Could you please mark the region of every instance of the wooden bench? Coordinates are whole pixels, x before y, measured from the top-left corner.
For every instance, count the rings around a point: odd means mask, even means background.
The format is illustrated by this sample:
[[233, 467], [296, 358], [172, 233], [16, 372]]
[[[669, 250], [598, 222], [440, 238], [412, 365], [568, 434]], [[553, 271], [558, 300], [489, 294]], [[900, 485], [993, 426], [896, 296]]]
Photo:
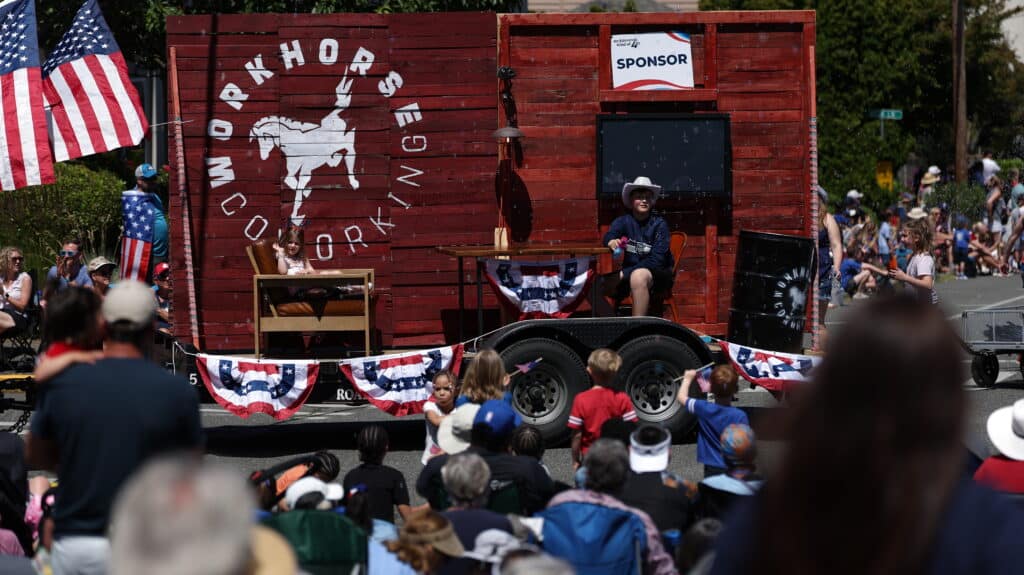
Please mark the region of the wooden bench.
[[[254, 354], [261, 358], [261, 338], [264, 333], [279, 332], [317, 332], [362, 331], [364, 335], [364, 348], [367, 355], [371, 354], [371, 336], [374, 328], [373, 303], [374, 270], [366, 268], [348, 269], [305, 275], [282, 275], [278, 273], [277, 262], [271, 241], [259, 240], [246, 248], [254, 270], [253, 283], [254, 315]], [[346, 294], [340, 299], [320, 299], [295, 294], [295, 290], [308, 290], [318, 288], [326, 292], [342, 292]]]

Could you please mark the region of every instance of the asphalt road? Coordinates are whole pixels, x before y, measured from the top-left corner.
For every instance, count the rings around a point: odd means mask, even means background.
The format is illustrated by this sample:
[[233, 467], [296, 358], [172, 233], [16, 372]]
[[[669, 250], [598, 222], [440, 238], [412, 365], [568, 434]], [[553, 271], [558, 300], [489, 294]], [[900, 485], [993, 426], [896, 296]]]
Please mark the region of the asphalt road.
[[[203, 422], [208, 431], [210, 459], [232, 466], [243, 472], [265, 467], [302, 453], [328, 448], [340, 458], [343, 472], [358, 464], [358, 455], [354, 446], [355, 435], [366, 422], [381, 422], [390, 433], [392, 450], [386, 458], [386, 463], [402, 471], [411, 484], [419, 474], [424, 432], [422, 420], [418, 417], [394, 418], [369, 406], [332, 405], [307, 405], [290, 420], [278, 423], [261, 414], [244, 421], [212, 405], [203, 405]], [[967, 281], [946, 281], [938, 284], [938, 291], [949, 319], [959, 324], [961, 311], [1003, 307], [1024, 306], [1024, 291], [1018, 276], [1007, 278], [978, 278]], [[963, 384], [970, 400], [969, 431], [983, 448], [992, 449], [985, 436], [985, 422], [989, 413], [1024, 396], [1024, 381], [1014, 358], [1002, 356], [998, 386], [988, 389], [977, 388], [969, 378]], [[777, 405], [772, 396], [760, 389], [754, 390], [742, 382], [737, 406], [749, 411], [756, 430], [771, 418]], [[699, 480], [703, 470], [696, 460], [695, 437], [676, 437], [673, 444], [671, 469], [685, 478]], [[568, 482], [572, 476], [569, 451], [565, 446], [548, 449], [543, 459], [555, 478]], [[829, 311], [827, 318], [831, 331], [841, 330], [844, 320], [857, 312], [857, 302]], [[769, 471], [781, 446], [772, 441], [762, 441], [762, 467]], [[416, 502], [423, 501], [412, 493]], [[965, 371], [969, 372], [969, 364], [965, 363]]]

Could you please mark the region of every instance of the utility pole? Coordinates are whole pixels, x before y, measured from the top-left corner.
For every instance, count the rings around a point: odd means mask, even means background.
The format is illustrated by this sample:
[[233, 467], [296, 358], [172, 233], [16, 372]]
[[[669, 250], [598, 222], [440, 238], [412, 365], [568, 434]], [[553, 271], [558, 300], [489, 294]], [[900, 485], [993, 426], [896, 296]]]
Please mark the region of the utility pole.
[[952, 0], [953, 8], [953, 94], [955, 157], [955, 174], [957, 182], [964, 183], [967, 179], [967, 129], [965, 53], [965, 11], [964, 0]]

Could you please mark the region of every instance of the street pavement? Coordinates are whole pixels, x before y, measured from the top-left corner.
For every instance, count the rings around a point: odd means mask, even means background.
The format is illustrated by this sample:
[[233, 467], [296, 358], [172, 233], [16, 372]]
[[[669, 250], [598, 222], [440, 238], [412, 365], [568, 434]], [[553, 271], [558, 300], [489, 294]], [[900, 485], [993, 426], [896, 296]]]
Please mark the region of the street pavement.
[[[384, 462], [403, 472], [410, 484], [410, 493], [415, 503], [423, 501], [414, 493], [413, 484], [421, 469], [420, 458], [423, 450], [424, 428], [420, 417], [395, 418], [369, 406], [351, 406], [336, 404], [306, 405], [291, 419], [279, 423], [261, 414], [244, 421], [229, 414], [213, 403], [202, 405], [203, 422], [209, 437], [209, 459], [226, 464], [245, 472], [266, 467], [299, 454], [327, 448], [339, 457], [342, 473], [358, 464], [358, 454], [355, 449], [355, 436], [362, 426], [371, 422], [384, 425], [391, 437], [391, 451]], [[951, 322], [959, 324], [962, 311], [1024, 306], [1024, 292], [1019, 275], [1005, 278], [977, 278], [967, 281], [941, 280], [937, 287], [944, 310]], [[1024, 396], [1024, 380], [1014, 357], [1000, 356], [1001, 370], [998, 386], [988, 389], [978, 388], [969, 378], [969, 360], [965, 360], [964, 388], [969, 398], [969, 432], [981, 449], [992, 449], [985, 436], [985, 422], [989, 413]], [[736, 406], [747, 410], [756, 429], [762, 429], [779, 407], [774, 398], [762, 389], [751, 389], [743, 382]], [[700, 480], [703, 468], [696, 462], [695, 436], [674, 438], [670, 469], [687, 479]], [[572, 475], [569, 449], [564, 445], [547, 450], [543, 460], [556, 479], [569, 482]], [[828, 312], [827, 321], [831, 333], [836, 333], [864, 300], [858, 300]], [[762, 441], [761, 446], [761, 465], [769, 471], [782, 447], [779, 441]]]

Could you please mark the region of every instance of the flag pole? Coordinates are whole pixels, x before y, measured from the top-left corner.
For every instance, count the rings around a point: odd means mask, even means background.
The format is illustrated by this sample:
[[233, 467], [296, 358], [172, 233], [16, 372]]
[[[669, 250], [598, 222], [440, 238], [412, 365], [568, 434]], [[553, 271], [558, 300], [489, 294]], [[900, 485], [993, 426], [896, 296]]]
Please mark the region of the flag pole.
[[[811, 237], [816, 243], [819, 231], [820, 210], [825, 209], [821, 204], [817, 191], [819, 185], [818, 170], [818, 157], [816, 103], [816, 68], [815, 49], [813, 45], [809, 47], [808, 66], [810, 93], [809, 111], [810, 112], [808, 142], [809, 154], [811, 225]], [[821, 344], [821, 328], [820, 321], [821, 313], [817, 277], [813, 277], [808, 290], [811, 296], [812, 350], [820, 350]], [[841, 257], [840, 254], [832, 257]], [[818, 270], [820, 276], [821, 270]]]
[[176, 47], [169, 47], [169, 72], [174, 130], [176, 163], [178, 188], [182, 213], [183, 233], [183, 241], [189, 312], [189, 320], [192, 345], [199, 350], [198, 315], [197, 311], [192, 244], [190, 208], [186, 179], [185, 164], [183, 149], [183, 142], [180, 99], [178, 83], [178, 73], [176, 63]]

